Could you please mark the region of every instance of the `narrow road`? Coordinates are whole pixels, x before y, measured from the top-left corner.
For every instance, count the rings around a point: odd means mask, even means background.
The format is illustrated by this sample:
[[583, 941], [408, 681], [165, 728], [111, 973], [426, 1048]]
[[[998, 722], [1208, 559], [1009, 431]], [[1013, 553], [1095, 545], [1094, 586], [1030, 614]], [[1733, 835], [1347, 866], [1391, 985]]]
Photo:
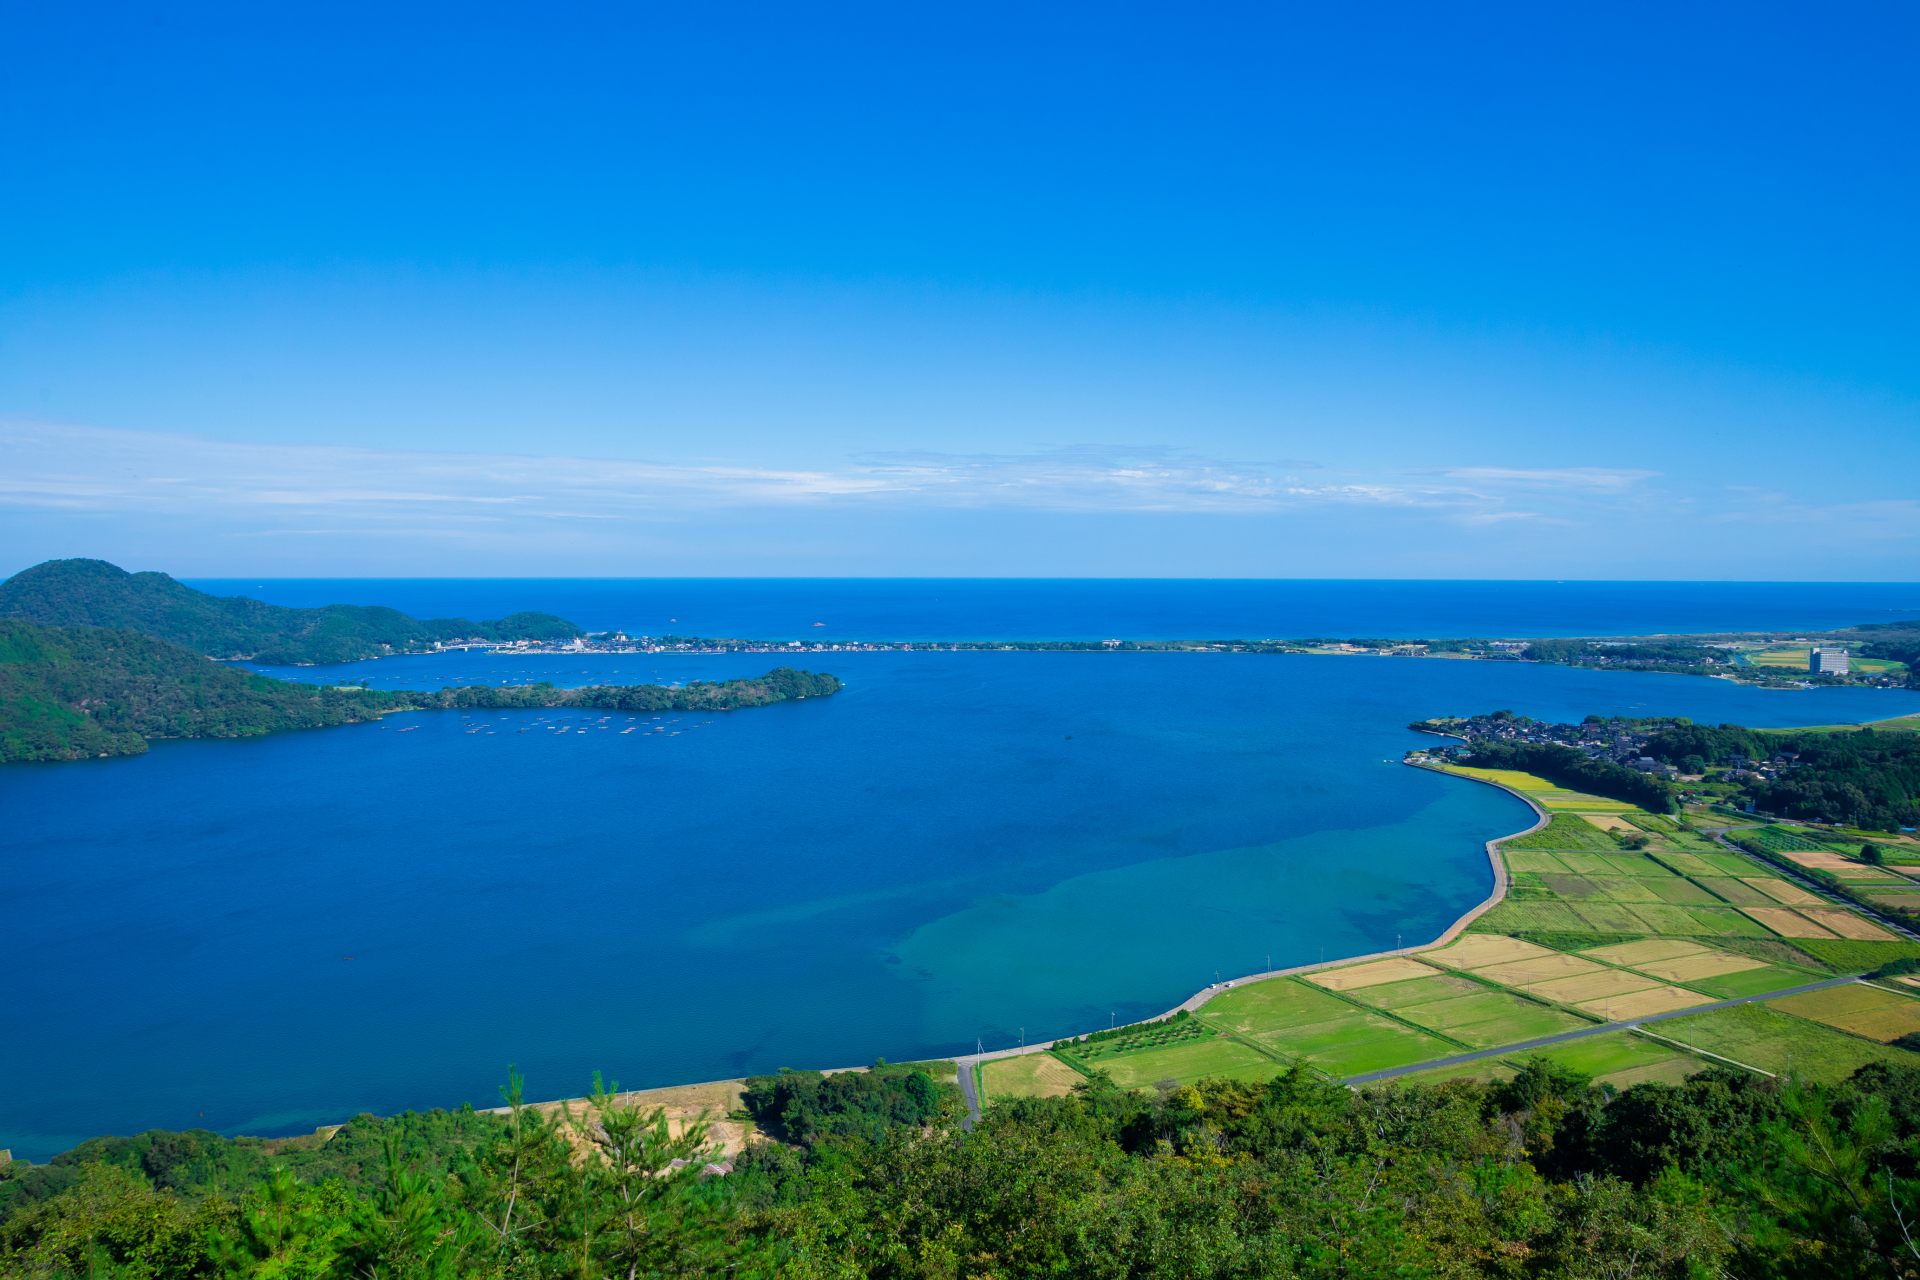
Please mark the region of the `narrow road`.
[[963, 1130], [970, 1130], [981, 1118], [981, 1104], [975, 1084], [974, 1073], [974, 1059], [968, 1058], [957, 1061], [957, 1082], [968, 1111], [968, 1116], [962, 1123]]
[[1858, 981], [1854, 976], [1844, 976], [1780, 990], [1704, 1004], [1638, 1018], [1602, 1024], [1517, 1043], [1414, 1064], [1346, 1077], [1344, 1083], [1355, 1085], [1376, 1082], [1440, 1067], [1471, 1063], [1634, 1028], [1638, 1026], [1831, 988]]

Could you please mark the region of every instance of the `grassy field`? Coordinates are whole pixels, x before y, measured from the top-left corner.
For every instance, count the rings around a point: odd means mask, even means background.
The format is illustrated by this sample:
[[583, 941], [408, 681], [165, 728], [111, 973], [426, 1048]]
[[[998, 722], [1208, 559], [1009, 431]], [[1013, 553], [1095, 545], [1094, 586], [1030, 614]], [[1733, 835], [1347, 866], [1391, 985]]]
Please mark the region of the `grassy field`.
[[1667, 1021], [1656, 1028], [1659, 1035], [1776, 1074], [1792, 1074], [1818, 1081], [1841, 1080], [1869, 1062], [1890, 1060], [1920, 1067], [1920, 1055], [1878, 1044], [1760, 1005], [1746, 1005]]
[[1420, 1031], [1380, 1014], [1350, 1006], [1337, 1017], [1314, 1023], [1291, 1025], [1256, 1033], [1250, 1038], [1268, 1051], [1301, 1060], [1333, 1077], [1340, 1077], [1413, 1064], [1462, 1052], [1462, 1044]]
[[1774, 1004], [1774, 1008], [1874, 1041], [1889, 1043], [1904, 1035], [1920, 1031], [1920, 1000], [1875, 986], [1857, 984], [1786, 997]]
[[1623, 1031], [1583, 1039], [1540, 1051], [1539, 1055], [1566, 1067], [1593, 1077], [1596, 1082], [1622, 1089], [1650, 1081], [1675, 1083], [1709, 1064], [1704, 1060], [1632, 1032]]
[[1478, 991], [1397, 1009], [1397, 1017], [1476, 1049], [1493, 1048], [1585, 1027], [1590, 1023], [1578, 1017], [1504, 991], [1483, 988]]
[[1511, 770], [1477, 768], [1452, 764], [1441, 766], [1443, 771], [1494, 783], [1525, 793], [1534, 803], [1551, 812], [1590, 812], [1604, 814], [1628, 814], [1638, 812], [1637, 807], [1628, 803], [1586, 793], [1565, 789], [1536, 776]]
[[1031, 1053], [987, 1062], [981, 1065], [981, 1080], [986, 1098], [1063, 1096], [1086, 1078], [1061, 1059], [1050, 1053]]
[[1110, 1075], [1115, 1083], [1124, 1088], [1147, 1088], [1169, 1083], [1180, 1084], [1214, 1076], [1257, 1081], [1268, 1079], [1284, 1070], [1283, 1063], [1232, 1037], [1217, 1036], [1206, 1040], [1186, 1042], [1167, 1047], [1122, 1054], [1102, 1059], [1094, 1066]]
[[[993, 1097], [1069, 1091], [1082, 1071], [1104, 1071], [1125, 1088], [1217, 1076], [1263, 1081], [1296, 1061], [1338, 1078], [1508, 1046], [1572, 1030], [1805, 985], [1834, 971], [1863, 972], [1902, 955], [1920, 955], [1920, 945], [1892, 941], [1874, 924], [1797, 888], [1766, 866], [1685, 829], [1679, 820], [1556, 788], [1527, 774], [1461, 770], [1522, 792], [1551, 813], [1542, 829], [1500, 844], [1510, 875], [1509, 895], [1446, 947], [1225, 988], [1191, 1018], [1153, 1024], [1045, 1054], [988, 1063], [982, 1084]], [[1756, 1005], [1677, 1018], [1657, 1024], [1657, 1032], [1761, 1069], [1839, 1078], [1870, 1060], [1920, 1061], [1920, 1056], [1884, 1043], [1920, 1026], [1920, 998], [1860, 987], [1782, 998], [1781, 1009]], [[1552, 1047], [1549, 1056], [1615, 1087], [1681, 1078], [1704, 1063], [1683, 1049], [1622, 1030]], [[1837, 851], [1787, 827], [1757, 825], [1750, 832], [1784, 855], [1842, 861]], [[1510, 1074], [1521, 1060], [1505, 1051], [1496, 1059], [1412, 1076], [1420, 1080]], [[1920, 886], [1903, 880], [1891, 891], [1920, 895]]]

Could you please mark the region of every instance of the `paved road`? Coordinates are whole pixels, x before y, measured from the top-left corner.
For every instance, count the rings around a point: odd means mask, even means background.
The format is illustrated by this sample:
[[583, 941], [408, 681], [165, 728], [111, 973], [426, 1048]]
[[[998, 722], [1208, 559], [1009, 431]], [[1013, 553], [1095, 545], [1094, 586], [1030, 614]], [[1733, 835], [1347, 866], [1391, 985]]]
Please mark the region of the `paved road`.
[[957, 1082], [968, 1111], [968, 1116], [962, 1123], [963, 1129], [970, 1130], [981, 1117], [981, 1105], [975, 1084], [974, 1073], [974, 1063], [972, 1059], [964, 1059], [957, 1062]]
[[1370, 1083], [1441, 1067], [1475, 1062], [1633, 1028], [1637, 1026], [1830, 988], [1857, 981], [1851, 976], [1834, 978], [1781, 990], [1715, 1002], [1629, 1020], [1601, 1024], [1514, 1044], [1347, 1077], [1344, 1082], [1351, 1085]]

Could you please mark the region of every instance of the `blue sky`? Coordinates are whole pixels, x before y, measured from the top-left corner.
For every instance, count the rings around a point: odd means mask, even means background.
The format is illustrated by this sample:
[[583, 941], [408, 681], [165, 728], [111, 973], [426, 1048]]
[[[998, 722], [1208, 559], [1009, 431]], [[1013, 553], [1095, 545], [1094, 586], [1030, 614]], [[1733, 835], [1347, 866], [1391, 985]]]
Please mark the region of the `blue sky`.
[[1920, 115], [1920, 18], [1911, 6], [1320, 7], [742, 6], [621, 7], [115, 6], [10, 4], [2, 11], [14, 57], [0, 92], [8, 190], [0, 205], [0, 572], [69, 553], [191, 574], [724, 574], [1920, 578], [1920, 172], [1909, 132]]

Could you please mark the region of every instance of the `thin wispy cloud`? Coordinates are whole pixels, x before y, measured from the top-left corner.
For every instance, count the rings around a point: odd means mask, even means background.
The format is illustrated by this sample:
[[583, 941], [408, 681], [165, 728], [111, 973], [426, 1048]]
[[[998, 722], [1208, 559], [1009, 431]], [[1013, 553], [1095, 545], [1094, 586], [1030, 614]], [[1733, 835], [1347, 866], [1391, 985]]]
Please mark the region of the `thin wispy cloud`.
[[1339, 506], [1423, 508], [1477, 523], [1542, 518], [1535, 510], [1510, 508], [1510, 491], [1547, 487], [1592, 494], [1620, 493], [1654, 474], [1587, 468], [1541, 471], [1462, 467], [1436, 475], [1361, 477], [1324, 474], [1309, 463], [1260, 464], [1208, 458], [1177, 450], [1078, 447], [1028, 454], [895, 453], [860, 456], [832, 466], [789, 468], [597, 458], [387, 450], [345, 446], [241, 443], [196, 436], [29, 423], [0, 424], [1, 504], [70, 510], [251, 513], [265, 521], [275, 514], [310, 523], [312, 516], [386, 518], [411, 509], [449, 521], [657, 519], [688, 510], [900, 503], [1067, 512], [1245, 514]]

